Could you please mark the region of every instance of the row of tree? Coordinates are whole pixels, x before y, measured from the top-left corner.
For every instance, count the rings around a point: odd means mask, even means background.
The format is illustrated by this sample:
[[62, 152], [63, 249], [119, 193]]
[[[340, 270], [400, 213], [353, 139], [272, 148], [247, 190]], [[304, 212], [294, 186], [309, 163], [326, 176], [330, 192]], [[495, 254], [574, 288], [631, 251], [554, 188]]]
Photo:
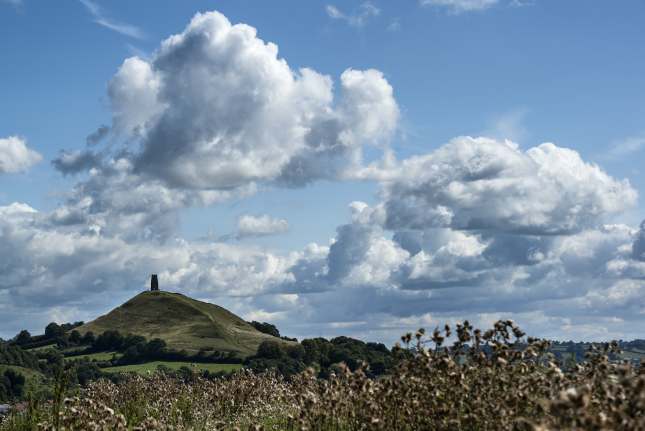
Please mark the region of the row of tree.
[[367, 374], [373, 378], [386, 373], [392, 369], [405, 353], [399, 350], [391, 351], [382, 343], [368, 343], [347, 337], [337, 337], [330, 340], [323, 338], [305, 339], [299, 344], [269, 340], [265, 341], [259, 346], [257, 354], [245, 361], [246, 366], [256, 371], [262, 371], [268, 369], [275, 369], [287, 376], [300, 372], [311, 366], [318, 371], [319, 377], [326, 378], [335, 368], [341, 362], [346, 364], [351, 370], [355, 370], [363, 364], [367, 365]]
[[20, 331], [12, 340], [12, 344], [18, 345], [24, 349], [28, 349], [40, 347], [51, 344], [56, 344], [61, 347], [66, 347], [70, 345], [88, 344], [83, 342], [82, 338], [78, 332], [73, 329], [80, 326], [85, 322], [79, 321], [79, 322], [59, 324], [53, 322], [47, 325], [45, 329], [45, 333], [41, 335], [32, 335], [29, 331], [25, 330]]

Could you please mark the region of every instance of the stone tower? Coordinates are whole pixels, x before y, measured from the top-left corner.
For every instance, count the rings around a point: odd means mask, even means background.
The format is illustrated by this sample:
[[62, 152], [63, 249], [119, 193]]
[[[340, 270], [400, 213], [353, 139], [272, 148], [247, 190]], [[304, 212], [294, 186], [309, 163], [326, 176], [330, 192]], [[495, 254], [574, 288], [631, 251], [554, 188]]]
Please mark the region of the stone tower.
[[150, 290], [153, 291], [159, 291], [158, 279], [157, 274], [152, 274], [151, 277], [151, 286]]

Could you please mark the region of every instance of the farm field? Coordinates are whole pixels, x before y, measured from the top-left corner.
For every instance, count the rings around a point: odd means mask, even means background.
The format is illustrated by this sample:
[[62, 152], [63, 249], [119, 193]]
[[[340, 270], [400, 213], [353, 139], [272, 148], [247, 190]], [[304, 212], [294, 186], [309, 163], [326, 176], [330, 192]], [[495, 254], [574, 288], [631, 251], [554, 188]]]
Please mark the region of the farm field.
[[95, 353], [73, 356], [68, 356], [63, 359], [67, 362], [86, 360], [91, 361], [107, 361], [111, 360], [115, 356], [120, 358], [121, 354], [117, 352], [99, 352]]
[[32, 349], [27, 349], [25, 350], [33, 353], [45, 351], [51, 349], [56, 349], [56, 344], [54, 343], [52, 343], [47, 345], [31, 348]]
[[237, 364], [224, 364], [200, 363], [165, 361], [154, 361], [146, 363], [103, 368], [102, 371], [110, 373], [125, 372], [135, 372], [141, 374], [145, 374], [156, 371], [159, 366], [164, 366], [174, 370], [178, 370], [182, 367], [187, 367], [198, 370], [205, 370], [213, 373], [222, 371], [225, 372], [231, 372], [241, 369], [241, 365]]

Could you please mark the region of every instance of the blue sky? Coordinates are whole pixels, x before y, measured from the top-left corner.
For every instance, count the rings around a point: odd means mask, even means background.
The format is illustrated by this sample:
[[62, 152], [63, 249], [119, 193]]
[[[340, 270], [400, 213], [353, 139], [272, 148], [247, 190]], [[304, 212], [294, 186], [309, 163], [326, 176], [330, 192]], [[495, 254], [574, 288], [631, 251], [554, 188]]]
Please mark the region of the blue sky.
[[[142, 139], [143, 148], [159, 148], [153, 138], [119, 134], [114, 106], [122, 106], [129, 116], [136, 109], [109, 92], [126, 58], [136, 56], [148, 64], [154, 64], [161, 41], [185, 30], [196, 13], [217, 10], [233, 24], [245, 23], [257, 29], [257, 38], [276, 44], [292, 72], [304, 67], [333, 79], [333, 97], [339, 102], [346, 95], [341, 76], [346, 69], [381, 71], [381, 78], [369, 77], [375, 86], [386, 83], [398, 110], [374, 121], [391, 126], [364, 139], [378, 141], [375, 145], [361, 143], [362, 163], [343, 163], [337, 174], [308, 176], [307, 185], [276, 186], [274, 173], [244, 184], [258, 189], [250, 194], [235, 187], [230, 196], [206, 204], [196, 190], [231, 190], [219, 184], [188, 184], [183, 170], [177, 180], [147, 169], [140, 158], [133, 158], [147, 176], [132, 181], [141, 186], [151, 178], [181, 196], [182, 204], [163, 209], [162, 248], [174, 241], [223, 244], [236, 248], [223, 253], [275, 253], [279, 268], [247, 290], [204, 275], [220, 263], [189, 261], [204, 272], [184, 281], [180, 267], [168, 271], [167, 284], [202, 298], [222, 303], [247, 317], [267, 318], [297, 335], [328, 335], [345, 330], [360, 336], [391, 340], [403, 326], [458, 319], [473, 313], [483, 321], [508, 310], [506, 305], [447, 307], [433, 305], [451, 301], [443, 290], [423, 308], [408, 311], [408, 284], [397, 281], [404, 265], [414, 265], [400, 256], [386, 281], [357, 283], [374, 295], [372, 302], [385, 301], [393, 288], [402, 291], [391, 307], [349, 311], [326, 322], [323, 309], [335, 303], [304, 292], [296, 286], [311, 285], [326, 293], [343, 284], [353, 302], [352, 280], [321, 280], [296, 274], [296, 266], [333, 268], [332, 252], [319, 251], [323, 263], [301, 256], [284, 257], [305, 250], [311, 242], [326, 248], [332, 239], [342, 245], [340, 226], [357, 226], [361, 211], [348, 209], [351, 202], [365, 201], [376, 214], [381, 203], [391, 211], [395, 192], [411, 190], [410, 179], [384, 182], [385, 169], [374, 175], [352, 175], [362, 167], [381, 159], [385, 147], [400, 161], [433, 153], [459, 135], [516, 141], [520, 154], [547, 141], [576, 151], [587, 168], [596, 163], [613, 182], [605, 195], [592, 199], [566, 184], [557, 188], [559, 202], [569, 198], [565, 213], [591, 212], [566, 226], [568, 234], [557, 237], [563, 244], [606, 223], [625, 225], [622, 240], [612, 237], [618, 251], [637, 241], [645, 207], [635, 195], [645, 190], [642, 168], [645, 151], [645, 33], [642, 29], [645, 7], [641, 1], [496, 1], [484, 0], [335, 2], [167, 1], [4, 1], [0, 1], [0, 49], [3, 65], [0, 69], [0, 138], [19, 137], [43, 158], [28, 169], [0, 174], [0, 207], [23, 202], [47, 218], [60, 208], [70, 208], [82, 200], [84, 192], [71, 196], [80, 183], [87, 191], [87, 171], [64, 174], [50, 163], [64, 152], [86, 151], [86, 138], [103, 124], [111, 128], [110, 136], [102, 144], [104, 160], [114, 160], [118, 147], [138, 151], [123, 143]], [[164, 267], [142, 267], [138, 277], [112, 262], [99, 270], [87, 267], [81, 280], [66, 276], [53, 258], [37, 262], [26, 252], [22, 268], [11, 268], [19, 275], [44, 266], [58, 280], [56, 292], [44, 302], [32, 299], [39, 289], [29, 281], [0, 281], [8, 311], [27, 305], [31, 313], [49, 318], [88, 318], [136, 292], [152, 269], [163, 273]], [[526, 323], [540, 335], [559, 336], [562, 331], [581, 338], [598, 338], [624, 333], [628, 321], [638, 321], [639, 310], [596, 313], [591, 299], [617, 289], [642, 292], [641, 262], [636, 254], [632, 266], [617, 250], [601, 262], [606, 268], [629, 265], [631, 275], [612, 275], [594, 291], [579, 292], [566, 284], [582, 282], [570, 271], [558, 292], [541, 297], [523, 312], [541, 312], [540, 316], [525, 315]], [[560, 268], [520, 288], [510, 281], [527, 268], [515, 268], [515, 276], [478, 272], [474, 275], [523, 292], [521, 298], [530, 302]], [[435, 239], [437, 224], [396, 226], [387, 220], [370, 247], [412, 230], [420, 237]], [[245, 215], [288, 221], [288, 230], [240, 235], [239, 219]], [[95, 213], [70, 233], [71, 225], [37, 221], [39, 234], [83, 235]], [[131, 233], [129, 227], [103, 234], [106, 240], [124, 240], [124, 247], [153, 247], [156, 243]], [[506, 209], [474, 234], [482, 244], [508, 234], [501, 227]], [[81, 284], [116, 272], [113, 298], [98, 300], [105, 290], [83, 288]], [[557, 212], [549, 213], [551, 227], [518, 221], [518, 230], [539, 230], [538, 236], [562, 229], [560, 206]], [[587, 328], [594, 315], [625, 320], [604, 334]], [[556, 303], [564, 297], [586, 304], [579, 321], [558, 310], [573, 306]], [[439, 262], [437, 244], [456, 245], [442, 235], [422, 247]], [[385, 329], [364, 323], [375, 317], [396, 322]], [[455, 222], [446, 227], [451, 235], [474, 231]], [[632, 189], [617, 197], [613, 194], [622, 179], [628, 179]], [[300, 309], [314, 322], [308, 327], [298, 326]], [[441, 203], [460, 217], [459, 203]], [[156, 219], [135, 229], [156, 231]], [[565, 247], [558, 243], [543, 253], [548, 256]], [[472, 283], [447, 277], [461, 289]], [[94, 195], [114, 187], [108, 179]], [[341, 117], [343, 101], [330, 105]], [[559, 169], [576, 169], [577, 164], [566, 162]], [[5, 232], [3, 254], [11, 249]], [[491, 149], [490, 158], [503, 157], [497, 149]], [[434, 201], [418, 211], [437, 208]], [[122, 214], [115, 209], [108, 221]], [[529, 202], [546, 198], [538, 193]], [[454, 264], [461, 272], [468, 264]]]

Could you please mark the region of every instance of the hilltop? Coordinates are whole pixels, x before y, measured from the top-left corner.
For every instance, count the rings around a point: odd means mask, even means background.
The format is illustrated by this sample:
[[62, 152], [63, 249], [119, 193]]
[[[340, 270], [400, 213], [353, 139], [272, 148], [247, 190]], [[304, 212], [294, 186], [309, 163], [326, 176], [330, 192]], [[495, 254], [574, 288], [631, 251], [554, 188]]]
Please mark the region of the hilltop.
[[137, 295], [125, 303], [93, 321], [76, 328], [81, 335], [92, 331], [96, 336], [108, 330], [116, 330], [123, 334], [141, 335], [147, 339], [159, 338], [165, 341], [169, 349], [184, 350], [192, 354], [202, 350], [234, 353], [238, 356], [245, 357], [255, 354], [259, 345], [266, 340], [281, 340], [278, 338], [261, 332], [238, 316], [219, 306], [193, 299], [181, 294], [162, 291], [147, 291]]

